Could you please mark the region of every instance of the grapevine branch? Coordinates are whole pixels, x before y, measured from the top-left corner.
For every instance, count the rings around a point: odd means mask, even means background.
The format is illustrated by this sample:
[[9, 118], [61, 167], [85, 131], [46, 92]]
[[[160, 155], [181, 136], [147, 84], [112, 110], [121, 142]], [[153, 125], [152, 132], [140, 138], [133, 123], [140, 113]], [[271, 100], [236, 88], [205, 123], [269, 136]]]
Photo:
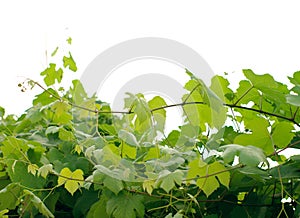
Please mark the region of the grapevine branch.
[[[63, 101], [65, 101], [70, 105], [74, 107], [78, 108], [97, 114], [102, 114], [106, 113], [115, 114], [131, 114], [135, 112], [131, 110], [127, 111], [100, 111], [102, 110], [88, 108], [65, 100], [59, 96], [53, 93], [45, 88], [39, 83], [35, 81], [28, 79], [30, 82], [38, 86], [43, 90], [58, 100]], [[291, 122], [299, 127], [300, 127], [300, 124], [295, 120], [295, 116], [298, 111], [297, 109], [296, 111], [292, 117], [286, 117], [282, 115], [278, 114], [277, 114], [259, 109], [247, 107], [241, 105], [237, 105], [237, 104], [240, 99], [238, 101], [232, 104], [226, 103], [222, 103], [223, 106], [228, 107], [232, 109], [236, 108], [239, 109], [251, 111], [279, 118]], [[151, 113], [155, 111], [162, 110], [167, 108], [176, 107], [183, 107], [186, 105], [204, 105], [208, 104], [206, 102], [198, 101], [192, 101], [188, 102], [185, 100], [184, 102], [166, 105], [160, 107], [154, 108], [150, 110]]]

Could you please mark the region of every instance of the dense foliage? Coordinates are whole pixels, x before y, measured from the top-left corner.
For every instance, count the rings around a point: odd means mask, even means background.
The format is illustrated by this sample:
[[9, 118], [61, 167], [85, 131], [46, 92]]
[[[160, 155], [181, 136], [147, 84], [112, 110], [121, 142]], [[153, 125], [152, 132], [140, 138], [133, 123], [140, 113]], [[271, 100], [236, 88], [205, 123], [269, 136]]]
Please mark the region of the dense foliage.
[[[226, 76], [214, 76], [209, 88], [200, 80], [187, 71], [191, 79], [185, 85], [186, 93], [178, 104], [168, 106], [164, 99], [158, 96], [147, 102], [142, 94], [128, 94], [124, 104], [124, 112], [112, 112], [109, 105], [96, 99], [96, 96], [88, 97], [79, 80], [74, 80], [69, 90], [60, 87], [64, 72], [78, 70], [70, 52], [62, 58], [62, 63], [51, 63], [42, 73], [45, 85], [28, 79], [20, 85], [22, 92], [35, 87], [42, 91], [33, 100], [32, 106], [22, 116], [5, 115], [4, 109], [0, 107], [0, 217], [86, 217], [90, 218], [107, 217], [123, 218], [142, 217], [267, 217], [300, 217], [300, 154], [287, 158], [280, 153], [288, 148], [299, 149], [300, 101], [300, 72], [296, 72], [290, 79], [290, 87], [274, 80], [270, 74], [258, 75], [249, 70], [244, 70], [245, 79], [239, 82], [239, 87], [235, 90], [230, 89]], [[166, 136], [164, 134], [167, 111], [171, 107], [182, 107], [184, 124]]]

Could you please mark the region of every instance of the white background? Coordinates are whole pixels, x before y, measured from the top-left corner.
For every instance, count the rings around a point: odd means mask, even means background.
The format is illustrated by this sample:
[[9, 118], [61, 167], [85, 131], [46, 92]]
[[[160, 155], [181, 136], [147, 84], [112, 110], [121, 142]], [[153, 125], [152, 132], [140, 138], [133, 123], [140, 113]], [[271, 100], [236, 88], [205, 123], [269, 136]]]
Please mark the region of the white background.
[[[238, 78], [242, 68], [251, 68], [257, 73], [270, 73], [277, 79], [287, 83], [287, 76], [300, 69], [300, 20], [299, 11], [300, 5], [295, 1], [223, 1], [198, 1], [155, 0], [147, 1], [138, 0], [134, 1], [125, 0], [115, 1], [44, 1], [0, 1], [0, 105], [6, 108], [7, 112], [19, 114], [29, 107], [35, 92], [30, 92], [21, 93], [17, 86], [18, 82], [22, 82], [24, 77], [29, 77], [33, 79], [40, 79], [39, 73], [47, 66], [46, 49], [49, 57], [56, 46], [65, 43], [65, 39], [70, 35], [73, 39], [71, 50], [79, 69], [77, 73], [70, 75], [70, 80], [79, 77], [93, 58], [109, 47], [126, 40], [141, 37], [162, 37], [172, 39], [187, 45], [197, 51], [209, 64], [215, 73], [234, 72], [232, 78]], [[118, 88], [118, 83], [123, 81], [115, 81]]]

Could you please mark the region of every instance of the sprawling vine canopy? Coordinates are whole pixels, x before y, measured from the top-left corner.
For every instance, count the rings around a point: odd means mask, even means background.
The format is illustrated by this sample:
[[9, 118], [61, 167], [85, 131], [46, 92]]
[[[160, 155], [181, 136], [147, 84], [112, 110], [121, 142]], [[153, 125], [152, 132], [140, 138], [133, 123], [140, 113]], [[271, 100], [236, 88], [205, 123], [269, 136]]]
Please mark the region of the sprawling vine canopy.
[[[18, 85], [24, 91], [33, 88], [42, 90], [33, 100], [32, 106], [19, 117], [12, 115], [5, 115], [5, 110], [0, 108], [0, 211], [2, 217], [106, 217], [126, 218], [137, 217], [277, 217], [298, 217], [300, 213], [299, 201], [300, 195], [300, 157], [297, 153], [299, 148], [300, 104], [300, 71], [289, 77], [290, 82], [289, 86], [277, 81], [269, 74], [258, 75], [250, 70], [243, 70], [246, 79], [240, 81], [237, 90], [232, 90], [226, 76], [214, 76], [209, 87], [187, 70], [190, 80], [185, 84], [186, 93], [178, 104], [168, 105], [162, 97], [156, 96], [148, 102], [142, 94], [129, 94], [124, 101], [124, 111], [112, 111], [108, 104], [86, 94], [79, 80], [74, 80], [69, 90], [59, 87], [65, 72], [78, 70], [70, 52], [62, 58], [62, 63], [52, 63], [41, 73], [45, 85], [29, 79]], [[166, 118], [170, 107], [181, 107], [184, 122], [182, 126], [166, 135], [165, 128]], [[287, 159], [281, 152], [293, 148], [294, 155]]]

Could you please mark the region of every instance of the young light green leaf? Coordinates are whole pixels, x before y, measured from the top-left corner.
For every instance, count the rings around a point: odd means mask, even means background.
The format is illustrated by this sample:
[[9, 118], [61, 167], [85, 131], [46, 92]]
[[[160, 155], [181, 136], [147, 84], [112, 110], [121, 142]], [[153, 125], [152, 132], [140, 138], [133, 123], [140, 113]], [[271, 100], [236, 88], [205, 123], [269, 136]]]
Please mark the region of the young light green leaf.
[[60, 67], [57, 71], [56, 68], [56, 64], [50, 63], [49, 67], [46, 70], [42, 72], [41, 73], [42, 76], [45, 76], [44, 81], [47, 86], [51, 86], [51, 85], [55, 84], [55, 80], [59, 83], [61, 82], [63, 75], [63, 71]]
[[143, 188], [145, 192], [146, 190], [148, 194], [151, 195], [153, 190], [155, 186], [155, 181], [153, 180], [145, 180], [143, 183]]
[[9, 215], [4, 215], [6, 214], [10, 211], [7, 209], [3, 209], [5, 210], [1, 210], [0, 213], [0, 217], [3, 218], [9, 218]]
[[68, 168], [63, 168], [60, 173], [59, 175], [58, 182], [58, 186], [64, 185], [64, 186], [68, 191], [72, 196], [78, 188], [82, 187], [84, 183], [83, 171], [80, 169], [78, 169], [73, 172]]
[[63, 59], [64, 66], [65, 68], [69, 67], [70, 70], [74, 72], [78, 71], [77, 70], [77, 67], [75, 62], [70, 52], [69, 53], [69, 57], [64, 56]]
[[67, 40], [66, 40], [68, 44], [70, 44], [71, 46], [72, 42], [72, 38], [70, 37], [69, 36]]
[[30, 173], [35, 176], [37, 171], [38, 171], [39, 167], [35, 164], [29, 164], [27, 170], [28, 168], [28, 173]]
[[53, 171], [53, 165], [51, 164], [48, 164], [44, 165], [38, 169], [38, 176], [41, 176], [45, 178], [46, 180], [47, 175], [51, 172]]

